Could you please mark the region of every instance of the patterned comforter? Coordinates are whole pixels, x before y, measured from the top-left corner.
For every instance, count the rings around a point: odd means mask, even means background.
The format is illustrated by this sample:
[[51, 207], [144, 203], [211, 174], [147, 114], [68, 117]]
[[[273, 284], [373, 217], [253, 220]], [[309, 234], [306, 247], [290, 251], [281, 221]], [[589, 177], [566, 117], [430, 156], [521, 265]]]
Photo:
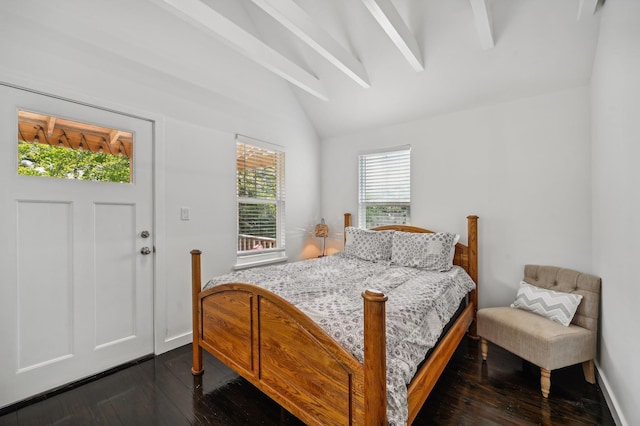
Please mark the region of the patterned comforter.
[[383, 292], [389, 297], [386, 306], [387, 328], [387, 382], [388, 404], [387, 416], [389, 425], [405, 425], [408, 417], [407, 387], [429, 349], [434, 346], [444, 327], [451, 319], [465, 295], [476, 285], [462, 268], [455, 266], [448, 272], [432, 272], [415, 268], [395, 266], [387, 262], [370, 262], [339, 253], [331, 256], [286, 264], [238, 271], [210, 280], [204, 288], [227, 282], [244, 282], [258, 285], [284, 298], [304, 312], [361, 362], [364, 358], [363, 343], [363, 300], [360, 294], [366, 289], [375, 289]]

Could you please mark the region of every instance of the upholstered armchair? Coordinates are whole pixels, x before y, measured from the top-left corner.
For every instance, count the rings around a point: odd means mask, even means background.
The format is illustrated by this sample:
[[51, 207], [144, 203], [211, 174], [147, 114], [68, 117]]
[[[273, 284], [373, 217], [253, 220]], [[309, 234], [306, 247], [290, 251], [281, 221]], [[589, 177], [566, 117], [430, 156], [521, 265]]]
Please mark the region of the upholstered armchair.
[[[585, 379], [590, 383], [595, 383], [594, 359], [596, 354], [597, 338], [597, 330], [601, 285], [601, 279], [595, 276], [553, 266], [525, 265], [523, 282], [520, 287], [530, 289], [525, 283], [532, 285], [537, 293], [528, 296], [519, 290], [514, 306], [523, 302], [534, 310], [541, 310], [543, 315], [514, 307], [496, 307], [480, 309], [477, 315], [477, 331], [481, 339], [483, 361], [487, 360], [489, 341], [540, 367], [541, 371], [541, 389], [543, 397], [548, 398], [551, 384], [551, 371], [560, 368], [575, 364], [582, 363]], [[554, 298], [561, 294], [556, 292], [568, 293], [579, 302], [572, 318], [564, 318], [567, 325], [561, 324], [553, 314], [554, 309], [564, 317], [568, 309], [562, 301]]]

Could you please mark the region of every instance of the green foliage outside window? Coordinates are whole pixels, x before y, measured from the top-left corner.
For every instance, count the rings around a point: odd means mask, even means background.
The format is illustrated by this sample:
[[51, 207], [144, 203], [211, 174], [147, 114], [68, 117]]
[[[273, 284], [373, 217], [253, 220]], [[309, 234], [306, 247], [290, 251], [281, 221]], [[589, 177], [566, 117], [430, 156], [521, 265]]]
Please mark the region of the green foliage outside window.
[[410, 206], [406, 205], [368, 205], [366, 208], [366, 228], [369, 229], [374, 227], [397, 224], [407, 224], [410, 213]]
[[[258, 203], [242, 202], [238, 204], [239, 214], [239, 234], [249, 235], [275, 239], [277, 231], [276, 226], [277, 208], [276, 203]], [[246, 199], [269, 200], [276, 200], [276, 188], [277, 184], [276, 171], [274, 166], [261, 168], [241, 170], [237, 170], [238, 186], [238, 196]]]
[[275, 166], [263, 167], [264, 168], [239, 170], [237, 171], [238, 185], [238, 196], [241, 197], [268, 200], [275, 200], [277, 191], [276, 189], [277, 183], [276, 169]]
[[245, 235], [249, 235], [275, 239], [277, 234], [276, 221], [276, 204], [261, 204], [239, 203], [239, 233]]
[[32, 176], [43, 176], [67, 179], [122, 183], [130, 183], [131, 169], [130, 158], [111, 154], [70, 149], [66, 147], [51, 146], [39, 143], [29, 143], [19, 140], [18, 147], [18, 174]]

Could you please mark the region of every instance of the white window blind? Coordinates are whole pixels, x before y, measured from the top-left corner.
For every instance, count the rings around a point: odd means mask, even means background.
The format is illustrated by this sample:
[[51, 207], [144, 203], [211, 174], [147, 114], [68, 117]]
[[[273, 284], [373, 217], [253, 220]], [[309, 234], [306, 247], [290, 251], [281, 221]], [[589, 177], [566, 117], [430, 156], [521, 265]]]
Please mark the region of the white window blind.
[[403, 148], [395, 150], [359, 155], [359, 227], [369, 228], [392, 224], [410, 224], [410, 205], [411, 201], [410, 180], [410, 148]]
[[285, 247], [285, 228], [284, 223], [285, 213], [285, 185], [284, 181], [285, 159], [284, 152], [251, 144], [238, 137], [236, 161], [237, 175], [238, 229], [238, 246], [237, 251], [239, 256], [278, 251], [283, 251]]

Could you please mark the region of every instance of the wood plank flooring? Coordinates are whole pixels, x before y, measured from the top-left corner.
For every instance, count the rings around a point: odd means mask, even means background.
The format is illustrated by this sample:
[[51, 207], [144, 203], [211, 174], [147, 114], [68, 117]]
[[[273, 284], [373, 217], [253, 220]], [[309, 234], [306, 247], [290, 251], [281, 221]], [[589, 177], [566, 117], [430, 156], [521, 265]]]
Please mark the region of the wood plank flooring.
[[[298, 420], [205, 352], [205, 373], [200, 382], [190, 374], [191, 348], [186, 346], [13, 411], [1, 410], [0, 425], [243, 425], [303, 425]], [[551, 394], [548, 400], [542, 398], [539, 388], [539, 369], [523, 362], [515, 356], [494, 345], [490, 345], [488, 363], [482, 363], [477, 340], [464, 339], [414, 423], [420, 425], [615, 425], [599, 386], [586, 383], [580, 365], [552, 372]]]

